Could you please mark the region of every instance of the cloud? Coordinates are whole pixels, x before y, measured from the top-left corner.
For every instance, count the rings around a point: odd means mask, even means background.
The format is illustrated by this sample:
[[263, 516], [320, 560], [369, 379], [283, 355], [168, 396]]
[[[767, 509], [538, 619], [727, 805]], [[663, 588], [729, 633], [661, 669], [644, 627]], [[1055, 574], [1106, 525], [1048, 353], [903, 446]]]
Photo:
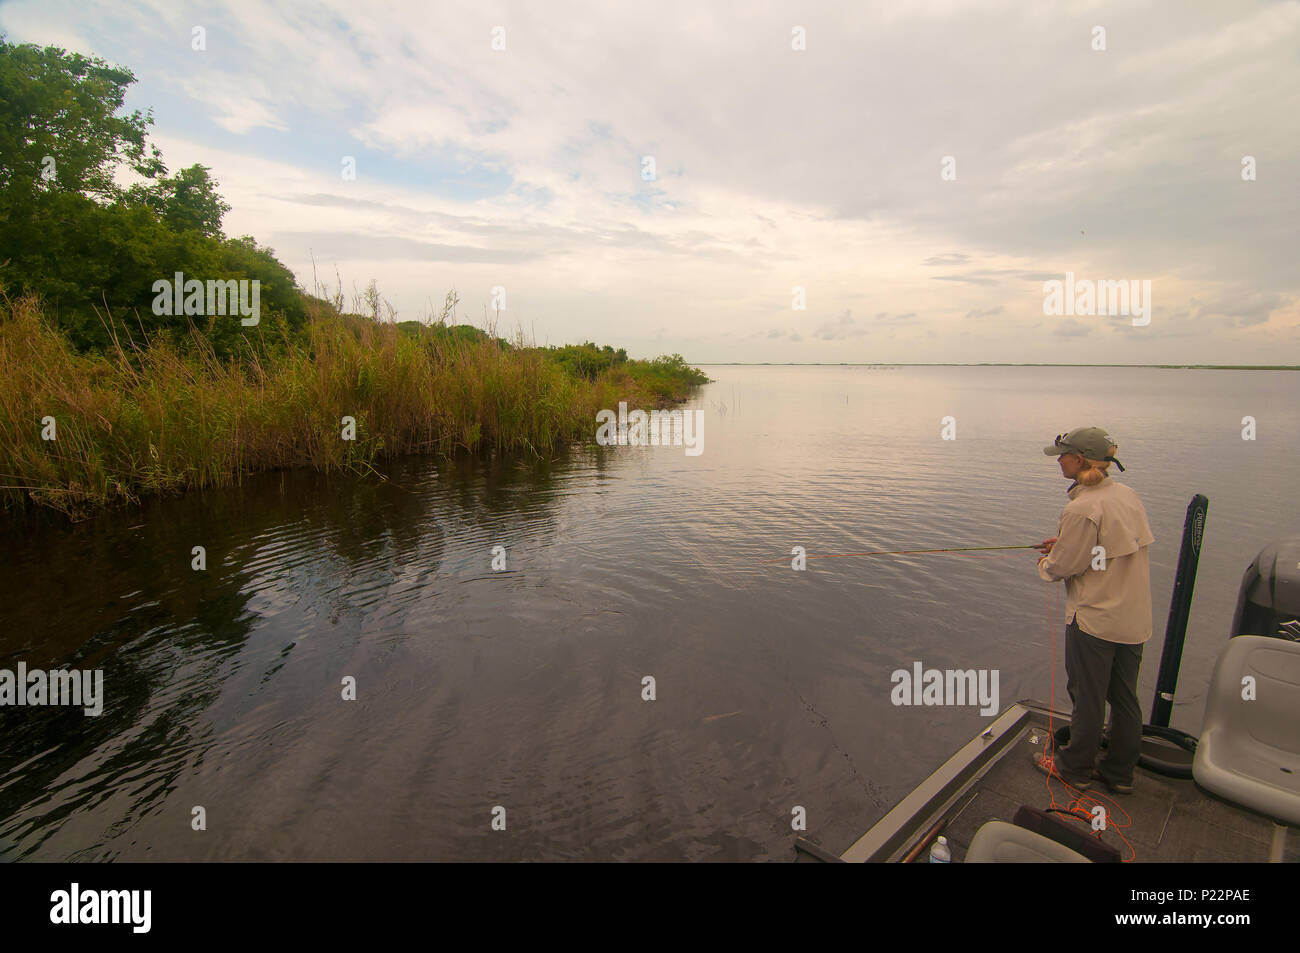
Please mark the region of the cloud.
[[813, 334], [814, 338], [821, 340], [843, 340], [864, 335], [866, 333], [865, 329], [858, 326], [856, 322], [851, 316], [851, 311], [847, 309], [838, 318], [822, 323]]
[[947, 267], [964, 264], [971, 260], [969, 255], [958, 253], [946, 253], [938, 255], [932, 256], [923, 261], [922, 265], [928, 267]]
[[263, 84], [233, 76], [222, 82], [202, 81], [195, 77], [187, 77], [183, 82], [184, 91], [196, 101], [215, 107], [217, 113], [212, 120], [226, 131], [241, 135], [261, 127], [282, 132], [289, 129], [288, 121], [280, 115], [272, 93]]
[[[789, 306], [790, 287], [802, 284], [825, 316], [847, 303], [879, 318], [826, 317], [804, 333], [809, 360], [1040, 360], [1058, 335], [1079, 339], [1079, 360], [1103, 361], [1112, 329], [1177, 362], [1268, 362], [1299, 325], [1300, 195], [1289, 172], [1300, 163], [1300, 127], [1275, 117], [1300, 114], [1300, 4], [1190, 5], [1174, 19], [1158, 6], [1103, 0], [1086, 5], [1090, 21], [1122, 23], [1125, 36], [1144, 38], [1095, 53], [1076, 12], [1044, 5], [946, 0], [805, 10], [809, 49], [790, 51], [788, 10], [776, 4], [736, 13], [686, 2], [594, 9], [560, 0], [542, 7], [398, 2], [378, 13], [348, 0], [216, 0], [202, 9], [209, 49], [190, 49], [194, 12], [164, 0], [122, 4], [11, 0], [0, 5], [0, 23], [13, 42], [69, 40], [136, 72], [129, 107], [157, 106], [155, 132], [185, 146], [163, 149], [170, 168], [208, 163], [234, 209], [225, 224], [273, 245], [306, 284], [317, 261], [367, 262], [359, 281], [377, 276], [388, 297], [408, 312], [454, 285], [471, 295], [503, 283], [526, 305], [540, 339], [644, 339], [644, 328], [662, 326], [663, 346], [697, 360], [768, 360], [799, 333], [732, 335], [727, 330]], [[1140, 275], [1157, 281], [1152, 328], [1047, 321], [1054, 334], [1030, 333], [1041, 309], [1042, 281], [1075, 275]], [[1240, 181], [1240, 157], [1259, 156], [1259, 180]], [[923, 323], [935, 338], [905, 330], [880, 354], [887, 330]], [[340, 182], [339, 158], [357, 156], [358, 180]], [[506, 26], [506, 50], [490, 49], [493, 16]], [[956, 156], [958, 179], [940, 180], [942, 156]], [[655, 157], [656, 181], [641, 179], [643, 156]], [[1016, 49], [1016, 56], [990, 62], [989, 49]], [[871, 122], [845, 121], [846, 102]]]
[[942, 275], [932, 276], [931, 280], [969, 283], [984, 286], [994, 286], [1002, 283], [996, 273], [984, 272], [974, 272], [962, 275]]
[[1073, 318], [1065, 318], [1058, 322], [1052, 332], [1055, 335], [1069, 337], [1079, 337], [1089, 335], [1092, 331], [1092, 326], [1084, 324]]
[[309, 248], [319, 260], [369, 261], [383, 259], [435, 262], [491, 263], [504, 264], [531, 261], [541, 256], [541, 250], [512, 250], [446, 245], [416, 240], [400, 236], [366, 234], [354, 232], [323, 232], [285, 231], [272, 234], [272, 245], [296, 249]]
[[1234, 327], [1246, 327], [1266, 323], [1272, 314], [1283, 305], [1283, 296], [1277, 293], [1244, 291], [1234, 294], [1223, 294], [1208, 302], [1190, 298], [1191, 316], [1195, 319], [1221, 317]]

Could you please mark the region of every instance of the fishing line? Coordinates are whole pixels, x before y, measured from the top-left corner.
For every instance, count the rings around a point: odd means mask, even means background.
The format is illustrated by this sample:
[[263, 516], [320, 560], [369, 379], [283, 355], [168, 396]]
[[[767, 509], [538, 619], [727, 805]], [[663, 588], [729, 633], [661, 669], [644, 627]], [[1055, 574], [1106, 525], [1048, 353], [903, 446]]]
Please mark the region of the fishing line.
[[[869, 556], [931, 554], [954, 554], [969, 558], [998, 559], [1015, 558], [1019, 552], [999, 553], [995, 555], [991, 551], [1020, 551], [1038, 548], [1039, 544], [1027, 545], [959, 547], [953, 548], [860, 552], [832, 554], [804, 555], [804, 560]], [[777, 564], [790, 564], [791, 556], [778, 559], [769, 559], [734, 567], [732, 571], [755, 573], [762, 567]], [[691, 560], [702, 570], [715, 574], [719, 567], [711, 564], [706, 564], [702, 558], [696, 557]], [[737, 589], [748, 589], [750, 584], [720, 583], [728, 588]]]
[[[867, 556], [954, 553], [981, 551], [1006, 550], [1024, 550], [1037, 548], [1039, 544], [1028, 545], [987, 546], [891, 551], [876, 551], [813, 555], [803, 557], [807, 560]], [[764, 560], [755, 565], [790, 562], [787, 558], [772, 560]]]

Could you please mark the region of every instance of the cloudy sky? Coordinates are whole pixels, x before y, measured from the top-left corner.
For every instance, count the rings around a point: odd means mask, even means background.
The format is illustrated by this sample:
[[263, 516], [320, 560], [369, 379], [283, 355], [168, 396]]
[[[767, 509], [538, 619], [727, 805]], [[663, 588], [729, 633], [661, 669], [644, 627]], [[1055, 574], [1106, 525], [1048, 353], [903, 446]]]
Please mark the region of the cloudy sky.
[[[101, 57], [136, 73], [128, 107], [154, 110], [153, 136], [172, 170], [197, 162], [210, 166], [232, 208], [224, 228], [270, 245], [309, 291], [316, 280], [354, 292], [373, 278], [403, 319], [427, 316], [453, 287], [462, 299], [459, 319], [482, 324], [496, 287], [506, 289], [499, 331], [517, 326], [539, 343], [610, 342], [637, 356], [679, 352], [692, 361], [829, 362], [1300, 363], [1300, 2], [1017, 2], [936, 0], [878, 3], [443, 3], [377, 4], [244, 0], [208, 3], [11, 0], [0, 6], [0, 28], [12, 42], [51, 44]], [[1077, 279], [1151, 281], [1151, 323], [1137, 328], [1129, 316], [1044, 314], [1044, 282], [1069, 272]], [[1245, 156], [1254, 157], [1254, 181], [1242, 179]]]

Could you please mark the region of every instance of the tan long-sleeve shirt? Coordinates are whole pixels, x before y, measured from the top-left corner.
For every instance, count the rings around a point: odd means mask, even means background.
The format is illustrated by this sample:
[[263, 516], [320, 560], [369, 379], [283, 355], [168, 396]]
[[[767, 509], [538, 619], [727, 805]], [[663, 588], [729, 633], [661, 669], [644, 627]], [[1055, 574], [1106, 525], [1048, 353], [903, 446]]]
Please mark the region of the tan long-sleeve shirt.
[[[1144, 508], [1135, 491], [1108, 476], [1093, 488], [1077, 484], [1068, 489], [1070, 500], [1060, 518], [1057, 543], [1038, 563], [1038, 573], [1045, 581], [1065, 581], [1067, 592], [1067, 624], [1074, 621], [1087, 634], [1109, 641], [1126, 644], [1143, 644], [1152, 635], [1152, 614], [1148, 546], [1154, 542]], [[1104, 569], [1093, 567], [1103, 565], [1094, 549], [1099, 545], [1104, 549]]]

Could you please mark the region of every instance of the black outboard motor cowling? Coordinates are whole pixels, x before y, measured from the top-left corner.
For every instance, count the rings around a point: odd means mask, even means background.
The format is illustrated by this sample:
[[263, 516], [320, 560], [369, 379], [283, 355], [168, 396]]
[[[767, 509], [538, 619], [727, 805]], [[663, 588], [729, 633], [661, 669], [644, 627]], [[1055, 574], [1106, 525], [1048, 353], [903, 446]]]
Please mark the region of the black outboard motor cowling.
[[1230, 637], [1247, 634], [1300, 641], [1300, 535], [1295, 535], [1275, 542], [1264, 548], [1248, 568], [1243, 576]]

